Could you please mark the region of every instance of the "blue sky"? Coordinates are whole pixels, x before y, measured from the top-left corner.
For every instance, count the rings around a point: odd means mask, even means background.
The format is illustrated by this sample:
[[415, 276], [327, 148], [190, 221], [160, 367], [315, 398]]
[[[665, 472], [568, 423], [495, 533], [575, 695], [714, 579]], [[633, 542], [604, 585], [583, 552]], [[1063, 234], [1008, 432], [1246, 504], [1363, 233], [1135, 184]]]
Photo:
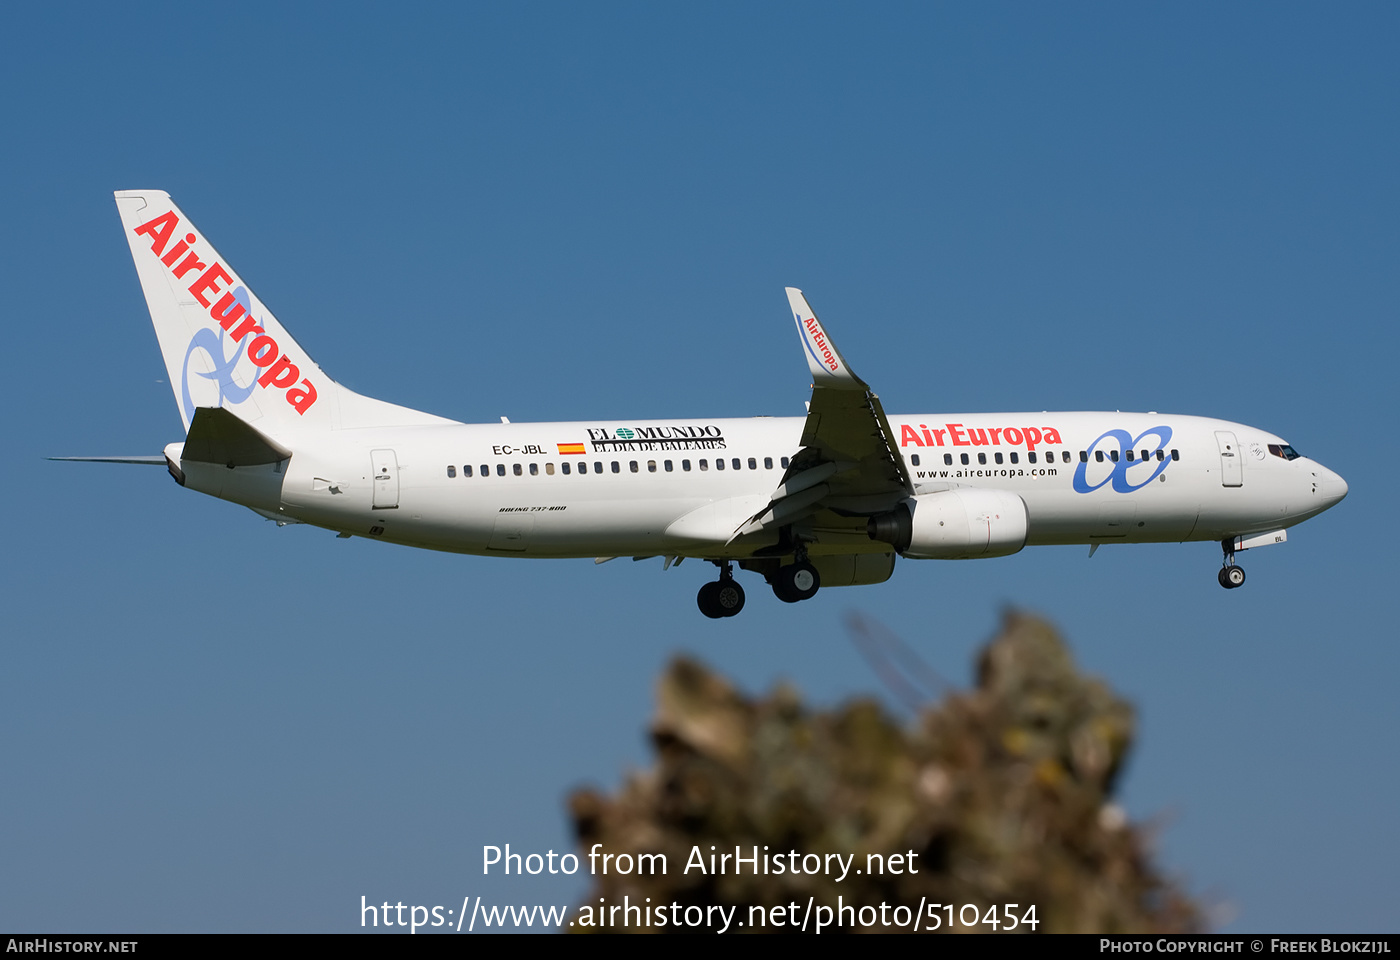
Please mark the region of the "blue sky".
[[[11, 483], [3, 568], [5, 693], [0, 702], [0, 928], [63, 931], [345, 931], [357, 928], [359, 900], [577, 902], [583, 879], [482, 877], [481, 846], [572, 850], [563, 799], [583, 783], [610, 788], [649, 760], [644, 736], [656, 675], [678, 650], [695, 653], [752, 692], [788, 678], [819, 706], [880, 690], [845, 633], [850, 610], [878, 617], [958, 683], [1006, 604], [1042, 612], [1066, 632], [1080, 661], [1137, 704], [1141, 736], [1122, 790], [1131, 816], [1159, 823], [1159, 858], [1234, 931], [1395, 931], [1397, 920], [1397, 750], [1394, 445], [1400, 13], [1391, 5], [704, 4], [464, 5], [39, 6], [9, 11], [0, 49], [0, 170], [13, 185], [0, 233], [10, 314], [4, 400]], [[426, 553], [267, 523], [244, 509], [182, 491], [158, 470], [44, 462], [49, 455], [157, 453], [181, 428], [110, 193], [125, 188], [167, 189], [326, 371], [355, 390], [463, 420], [799, 415], [809, 383], [781, 288], [801, 286], [848, 359], [894, 412], [1072, 409], [1156, 410], [1216, 416], [1268, 428], [1348, 479], [1351, 496], [1278, 547], [1244, 554], [1248, 586], [1222, 592], [1213, 544], [1039, 549], [984, 563], [903, 562], [890, 583], [780, 605], [754, 578], [743, 617], [712, 624], [695, 611], [696, 564], [507, 561]]]

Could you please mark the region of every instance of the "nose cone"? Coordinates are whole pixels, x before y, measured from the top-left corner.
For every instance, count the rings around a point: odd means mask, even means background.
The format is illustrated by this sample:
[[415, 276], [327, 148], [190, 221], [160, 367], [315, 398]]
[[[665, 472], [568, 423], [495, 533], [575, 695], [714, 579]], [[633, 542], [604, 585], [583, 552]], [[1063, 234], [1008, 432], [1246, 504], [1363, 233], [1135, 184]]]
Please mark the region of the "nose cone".
[[1320, 482], [1320, 495], [1324, 505], [1324, 509], [1329, 508], [1342, 500], [1347, 494], [1349, 489], [1347, 483], [1341, 476], [1327, 468], [1319, 466], [1318, 470]]

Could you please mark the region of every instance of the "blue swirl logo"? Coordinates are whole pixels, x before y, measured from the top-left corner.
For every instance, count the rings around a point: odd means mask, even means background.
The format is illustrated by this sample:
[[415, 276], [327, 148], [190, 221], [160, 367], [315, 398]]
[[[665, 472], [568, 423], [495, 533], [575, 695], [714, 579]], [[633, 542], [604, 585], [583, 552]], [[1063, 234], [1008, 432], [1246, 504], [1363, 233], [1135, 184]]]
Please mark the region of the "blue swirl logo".
[[[1144, 468], [1154, 465], [1148, 457], [1166, 448], [1174, 434], [1169, 426], [1162, 425], [1150, 428], [1133, 438], [1126, 430], [1114, 429], [1106, 431], [1087, 448], [1088, 460], [1081, 460], [1074, 473], [1072, 487], [1077, 493], [1088, 494], [1110, 483], [1117, 493], [1128, 493], [1147, 485], [1161, 475], [1172, 461], [1169, 455], [1154, 463], [1156, 469], [1137, 482], [1130, 481], [1129, 472], [1136, 470], [1133, 477], [1140, 478], [1147, 472]], [[1106, 476], [1092, 484], [1088, 480], [1089, 469], [1099, 463], [1094, 456], [1101, 443], [1119, 455], [1118, 459], [1105, 462], [1110, 469]], [[1146, 454], [1142, 459], [1129, 460], [1124, 454], [1128, 451], [1138, 449], [1144, 439], [1150, 437], [1156, 440], [1156, 446], [1142, 448]]]
[[[192, 421], [196, 408], [190, 392], [190, 360], [196, 350], [204, 350], [215, 368], [209, 372], [195, 372], [196, 376], [216, 381], [219, 392], [217, 406], [223, 406], [226, 400], [232, 404], [240, 404], [251, 395], [256, 384], [255, 379], [245, 387], [236, 383], [233, 378], [233, 372], [241, 358], [243, 348], [251, 333], [235, 344], [231, 355], [226, 353], [227, 337], [223, 329], [203, 328], [195, 333], [188, 346], [182, 370], [181, 397], [186, 423]], [[248, 291], [241, 285], [233, 290], [234, 298], [251, 318], [251, 305]]]

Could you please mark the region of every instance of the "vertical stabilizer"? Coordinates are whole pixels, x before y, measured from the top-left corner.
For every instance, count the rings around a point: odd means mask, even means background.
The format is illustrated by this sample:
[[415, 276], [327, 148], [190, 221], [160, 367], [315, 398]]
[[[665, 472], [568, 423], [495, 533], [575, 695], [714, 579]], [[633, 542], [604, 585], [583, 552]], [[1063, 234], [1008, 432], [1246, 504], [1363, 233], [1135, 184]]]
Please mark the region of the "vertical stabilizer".
[[186, 431], [199, 407], [224, 408], [268, 435], [289, 438], [305, 432], [354, 427], [450, 422], [438, 417], [360, 396], [330, 380], [163, 190], [116, 191], [115, 198]]

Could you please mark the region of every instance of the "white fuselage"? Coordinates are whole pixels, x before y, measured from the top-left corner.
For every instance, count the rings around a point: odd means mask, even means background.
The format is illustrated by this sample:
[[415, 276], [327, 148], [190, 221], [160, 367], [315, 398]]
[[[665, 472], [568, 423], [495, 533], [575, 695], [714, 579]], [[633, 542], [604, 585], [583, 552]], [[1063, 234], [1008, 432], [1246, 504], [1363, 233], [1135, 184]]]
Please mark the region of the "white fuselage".
[[[332, 431], [278, 465], [231, 468], [183, 461], [188, 486], [279, 518], [414, 546], [472, 554], [535, 557], [650, 555], [743, 558], [774, 544], [769, 530], [733, 538], [734, 531], [765, 506], [800, 446], [803, 418], [467, 425], [454, 423]], [[1027, 545], [1212, 540], [1284, 529], [1330, 507], [1347, 492], [1339, 475], [1304, 457], [1288, 459], [1272, 451], [1286, 446], [1279, 437], [1242, 424], [1197, 417], [1150, 414], [1078, 412], [895, 416], [888, 418], [916, 493], [963, 487], [994, 488], [1019, 495], [1027, 507]], [[812, 555], [890, 552], [850, 523], [823, 526], [820, 517], [805, 519]]]

